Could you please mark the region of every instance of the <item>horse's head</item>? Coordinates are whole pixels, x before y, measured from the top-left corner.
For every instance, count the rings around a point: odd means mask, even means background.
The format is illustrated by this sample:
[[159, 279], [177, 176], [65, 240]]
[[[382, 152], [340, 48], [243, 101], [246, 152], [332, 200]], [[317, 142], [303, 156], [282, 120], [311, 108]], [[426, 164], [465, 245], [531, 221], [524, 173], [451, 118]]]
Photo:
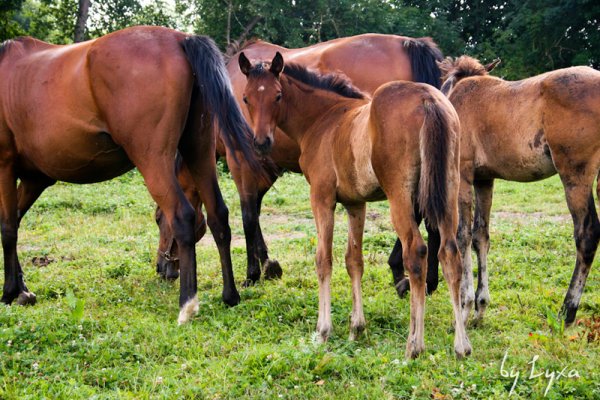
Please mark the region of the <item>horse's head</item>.
[[462, 79], [472, 76], [481, 76], [489, 74], [501, 61], [499, 58], [486, 65], [481, 64], [478, 60], [469, 56], [461, 56], [453, 59], [449, 57], [438, 63], [440, 69], [442, 74], [442, 82], [443, 82], [441, 90], [444, 94], [448, 95], [456, 83]]
[[251, 124], [254, 134], [254, 146], [256, 151], [261, 155], [267, 155], [272, 149], [275, 130], [281, 107], [282, 91], [280, 80], [280, 75], [284, 67], [284, 63], [282, 55], [278, 52], [270, 63], [260, 62], [253, 65], [243, 52], [239, 55], [239, 65], [242, 72], [247, 77], [247, 81], [243, 95], [243, 100], [250, 114]]

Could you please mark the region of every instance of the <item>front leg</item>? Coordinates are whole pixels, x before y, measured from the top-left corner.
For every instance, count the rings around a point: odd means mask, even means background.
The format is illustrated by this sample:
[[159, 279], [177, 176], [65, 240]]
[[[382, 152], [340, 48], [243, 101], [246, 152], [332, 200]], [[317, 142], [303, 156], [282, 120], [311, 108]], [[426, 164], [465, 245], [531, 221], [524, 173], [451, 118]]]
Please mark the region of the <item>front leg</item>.
[[492, 202], [494, 180], [487, 181], [476, 181], [474, 185], [475, 189], [476, 199], [473, 226], [473, 246], [477, 254], [478, 264], [478, 283], [477, 290], [475, 294], [475, 312], [474, 321], [477, 322], [482, 320], [486, 309], [490, 302], [487, 266], [487, 256], [490, 247], [489, 234], [489, 225]]
[[348, 217], [348, 238], [347, 249], [345, 258], [347, 271], [350, 277], [352, 286], [352, 294], [353, 306], [350, 321], [350, 340], [355, 340], [362, 332], [365, 328], [366, 324], [364, 316], [361, 289], [361, 281], [364, 269], [364, 263], [362, 251], [362, 245], [366, 208], [364, 203], [359, 205], [346, 206]]
[[330, 335], [333, 329], [331, 319], [331, 304], [330, 285], [332, 269], [332, 248], [334, 224], [334, 213], [336, 205], [334, 190], [329, 191], [322, 185], [315, 184], [311, 186], [311, 205], [317, 229], [317, 238], [316, 269], [319, 287], [319, 309], [317, 325], [317, 332], [320, 341], [325, 342]]

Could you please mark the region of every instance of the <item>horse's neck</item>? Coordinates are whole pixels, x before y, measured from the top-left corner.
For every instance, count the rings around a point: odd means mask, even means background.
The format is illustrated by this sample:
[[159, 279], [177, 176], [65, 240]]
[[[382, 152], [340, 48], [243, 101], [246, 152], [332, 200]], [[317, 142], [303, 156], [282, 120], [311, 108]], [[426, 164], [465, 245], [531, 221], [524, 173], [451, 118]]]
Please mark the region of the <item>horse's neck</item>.
[[327, 114], [335, 112], [335, 108], [343, 108], [345, 104], [349, 104], [356, 101], [325, 90], [310, 87], [302, 83], [286, 79], [282, 79], [282, 90], [285, 94], [286, 102], [284, 106], [284, 111], [281, 115], [279, 121], [279, 125], [286, 134], [299, 143], [303, 136], [310, 131], [313, 126]]

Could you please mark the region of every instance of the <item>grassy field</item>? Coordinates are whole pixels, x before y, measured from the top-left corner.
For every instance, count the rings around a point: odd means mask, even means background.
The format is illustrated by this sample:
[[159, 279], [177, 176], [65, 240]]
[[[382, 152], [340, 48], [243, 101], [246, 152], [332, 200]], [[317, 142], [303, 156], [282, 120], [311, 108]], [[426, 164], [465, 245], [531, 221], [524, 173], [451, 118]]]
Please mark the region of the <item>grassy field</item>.
[[358, 342], [348, 342], [348, 317], [351, 309], [350, 284], [343, 264], [346, 238], [346, 220], [342, 207], [337, 211], [332, 292], [334, 333], [328, 344], [320, 345], [313, 339], [317, 313], [317, 283], [314, 271], [315, 231], [308, 200], [308, 187], [302, 176], [288, 174], [281, 178], [265, 199], [262, 222], [272, 257], [279, 259], [285, 273], [280, 281], [267, 281], [243, 290], [239, 285], [245, 277], [245, 251], [238, 198], [232, 181], [223, 173], [221, 183], [231, 214], [234, 267], [243, 303], [230, 309], [220, 301], [221, 281], [217, 251], [209, 234], [198, 244], [200, 313], [187, 326], [176, 326], [178, 283], [167, 283], [156, 277], [154, 262], [158, 233], [153, 220], [153, 204], [137, 171], [110, 182], [87, 186], [57, 184], [45, 193], [22, 222], [19, 250], [29, 288], [38, 295], [36, 307], [0, 306], [0, 399], [159, 398], [315, 398], [416, 399], [505, 398], [600, 398], [600, 345], [597, 337], [600, 312], [600, 285], [598, 261], [594, 263], [578, 315], [579, 325], [563, 331], [556, 318], [573, 270], [575, 253], [571, 224], [558, 178], [532, 184], [497, 182], [492, 220], [489, 264], [492, 302], [483, 325], [467, 329], [475, 352], [466, 360], [454, 359], [451, 307], [445, 282], [427, 301], [425, 328], [426, 353], [414, 361], [403, 360], [409, 319], [409, 302], [396, 296], [386, 262], [393, 241], [386, 202], [369, 206], [364, 251], [366, 264], [363, 286], [367, 332]]

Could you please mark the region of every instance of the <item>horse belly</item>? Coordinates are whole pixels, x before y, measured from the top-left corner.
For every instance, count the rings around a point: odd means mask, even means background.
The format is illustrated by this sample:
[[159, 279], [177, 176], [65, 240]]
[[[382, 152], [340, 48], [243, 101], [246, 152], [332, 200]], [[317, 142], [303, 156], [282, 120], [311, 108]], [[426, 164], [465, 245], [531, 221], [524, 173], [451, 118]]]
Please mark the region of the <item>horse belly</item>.
[[74, 183], [93, 183], [108, 180], [120, 175], [134, 167], [122, 147], [116, 144], [107, 132], [99, 132], [91, 135], [62, 135], [41, 141], [29, 154], [25, 155], [27, 161], [48, 176], [56, 180]]
[[549, 148], [544, 139], [542, 145], [536, 146], [528, 144], [526, 148], [517, 149], [515, 147], [512, 152], [505, 152], [506, 157], [496, 163], [496, 167], [486, 167], [484, 162], [476, 176], [478, 179], [489, 179], [498, 178], [511, 181], [524, 182], [531, 182], [544, 179], [556, 174], [556, 171]]

